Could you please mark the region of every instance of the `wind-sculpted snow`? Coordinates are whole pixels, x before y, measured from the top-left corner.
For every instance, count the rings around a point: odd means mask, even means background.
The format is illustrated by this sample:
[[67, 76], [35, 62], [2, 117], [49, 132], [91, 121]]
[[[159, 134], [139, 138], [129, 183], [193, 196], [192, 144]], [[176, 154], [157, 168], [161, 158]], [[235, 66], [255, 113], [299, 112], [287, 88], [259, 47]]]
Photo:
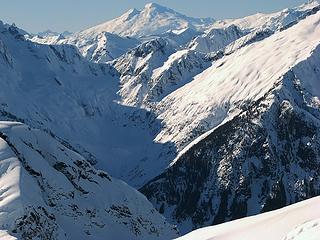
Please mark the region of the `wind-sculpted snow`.
[[18, 239], [85, 239], [89, 238], [98, 239], [172, 239], [177, 233], [152, 206], [144, 196], [124, 183], [111, 177], [105, 172], [97, 170], [86, 160], [80, 155], [67, 148], [49, 135], [38, 130], [34, 130], [23, 124], [12, 122], [0, 122], [0, 129], [0, 163], [1, 175], [0, 179], [1, 193], [0, 207], [1, 211], [0, 222], [1, 229]]
[[141, 106], [139, 105], [150, 107], [175, 90], [187, 83], [191, 81], [193, 77], [211, 65], [211, 61], [205, 54], [190, 50], [179, 50], [175, 52], [174, 44], [163, 38], [159, 38], [146, 42], [118, 59], [114, 63], [115, 68], [121, 73], [121, 84], [119, 93], [124, 104], [135, 106]]

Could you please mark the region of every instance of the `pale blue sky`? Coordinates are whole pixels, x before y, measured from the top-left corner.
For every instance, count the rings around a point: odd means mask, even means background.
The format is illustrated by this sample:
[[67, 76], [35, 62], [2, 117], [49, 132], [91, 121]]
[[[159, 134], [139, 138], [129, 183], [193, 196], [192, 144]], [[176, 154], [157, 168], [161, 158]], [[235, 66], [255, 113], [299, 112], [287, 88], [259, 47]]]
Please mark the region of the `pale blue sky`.
[[294, 6], [307, 2], [307, 0], [156, 0], [152, 1], [144, 0], [2, 0], [0, 10], [0, 19], [5, 22], [10, 23], [14, 22], [20, 27], [30, 32], [36, 32], [48, 29], [61, 32], [65, 30], [76, 31], [95, 25], [118, 16], [131, 8], [141, 9], [147, 2], [154, 2], [171, 8], [186, 15], [196, 17], [212, 17], [216, 19], [232, 18], [244, 16], [258, 12], [271, 12]]

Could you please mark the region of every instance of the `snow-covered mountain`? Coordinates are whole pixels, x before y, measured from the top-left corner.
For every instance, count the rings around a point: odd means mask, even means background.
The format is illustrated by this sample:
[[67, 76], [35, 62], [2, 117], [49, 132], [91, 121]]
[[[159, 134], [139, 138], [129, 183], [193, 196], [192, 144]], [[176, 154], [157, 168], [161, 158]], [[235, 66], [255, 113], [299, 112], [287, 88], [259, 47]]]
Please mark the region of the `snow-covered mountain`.
[[216, 52], [220, 50], [225, 48], [228, 45], [238, 39], [244, 35], [245, 35], [238, 27], [234, 25], [231, 25], [226, 28], [222, 29], [216, 28], [211, 29], [208, 33], [204, 34], [205, 35], [198, 36], [189, 44], [189, 48], [193, 49], [194, 50], [207, 53]]
[[259, 215], [242, 219], [219, 225], [213, 227], [209, 227], [197, 230], [178, 239], [179, 240], [254, 240], [258, 239], [263, 240], [315, 240], [319, 239], [320, 223], [320, 199], [319, 197], [304, 201], [282, 209]]
[[0, 166], [1, 171], [0, 178], [1, 194], [0, 209], [2, 213], [0, 219], [1, 229], [17, 239], [85, 239], [89, 238], [96, 239], [172, 239], [177, 234], [175, 229], [154, 209], [144, 196], [121, 181], [111, 178], [107, 173], [97, 170], [86, 160], [80, 155], [58, 141], [50, 135], [16, 122], [0, 122]]
[[[65, 233], [72, 239], [82, 239], [89, 231], [93, 239], [116, 234], [125, 239], [169, 239], [175, 236], [175, 230], [153, 209], [148, 201], [130, 187], [115, 178], [120, 178], [146, 195], [157, 210], [184, 233], [197, 228], [225, 222], [282, 207], [320, 194], [319, 170], [320, 166], [320, 110], [319, 74], [320, 44], [320, 8], [316, 0], [301, 6], [272, 14], [259, 14], [242, 19], [218, 21], [190, 18], [157, 4], [148, 4], [141, 11], [131, 10], [122, 16], [107, 23], [70, 35], [33, 36], [14, 26], [0, 23], [0, 121], [10, 121], [1, 123], [3, 145], [26, 173], [15, 175], [14, 180], [25, 177], [38, 192], [34, 197], [37, 201], [27, 201], [24, 190], [19, 190], [20, 213], [28, 212], [28, 205], [37, 210], [40, 205], [47, 211], [48, 231], [63, 238]], [[76, 198], [58, 198], [57, 207], [50, 204], [48, 196], [63, 195], [67, 186], [80, 195]], [[72, 204], [87, 208], [93, 204], [97, 211], [92, 219], [82, 212], [75, 216]], [[26, 235], [30, 220], [20, 230], [12, 231], [14, 225], [6, 225], [0, 234]], [[100, 172], [109, 172], [111, 181], [106, 183], [95, 180]], [[54, 159], [66, 152], [71, 152], [56, 169]], [[78, 222], [83, 232], [78, 236], [68, 224]], [[20, 155], [41, 176], [32, 176]], [[78, 166], [73, 159], [78, 155], [87, 167]], [[109, 231], [99, 227], [109, 223], [114, 227]], [[23, 215], [14, 214], [10, 221], [14, 223]], [[60, 176], [56, 182], [51, 183], [53, 172]], [[44, 188], [43, 178], [48, 179], [49, 188]], [[122, 205], [114, 207], [113, 199], [117, 199]], [[104, 188], [111, 193], [106, 197], [102, 195]], [[48, 164], [48, 172], [44, 168], [37, 163]], [[19, 189], [28, 189], [27, 185], [17, 185]], [[107, 204], [109, 211], [100, 212]], [[92, 196], [100, 196], [101, 202]], [[81, 176], [90, 176], [89, 181]], [[31, 212], [26, 218], [33, 218]], [[36, 230], [34, 234], [44, 234]], [[51, 213], [56, 217], [50, 220]]]
[[[112, 103], [116, 97], [117, 73], [111, 66], [90, 63], [83, 59], [75, 47], [67, 45], [41, 45], [26, 40], [14, 26], [1, 25], [0, 37], [1, 99], [0, 120], [7, 120], [11, 122], [1, 122], [1, 158], [0, 163], [1, 167], [0, 182], [2, 190], [0, 204], [1, 213], [0, 222], [1, 230], [18, 239], [85, 239], [90, 236], [94, 239], [114, 238], [121, 239], [170, 239], [176, 235], [176, 231], [152, 206], [144, 196], [124, 183], [111, 177], [106, 173], [91, 166], [99, 161], [96, 152], [90, 154], [84, 141], [98, 147], [101, 140], [100, 150], [109, 144], [104, 139], [113, 134], [111, 130], [119, 132], [120, 128], [131, 129], [120, 125], [129, 120], [113, 123], [119, 115], [115, 116]], [[113, 158], [112, 147], [107, 147], [99, 165], [110, 165], [109, 159]], [[125, 115], [127, 111], [119, 106], [117, 113]], [[29, 123], [33, 128], [20, 124], [19, 122]], [[140, 137], [143, 130], [136, 130]], [[101, 138], [96, 134], [100, 130]]]
[[269, 29], [273, 31], [279, 30], [297, 21], [302, 17], [309, 14], [315, 8], [319, 7], [319, 0], [312, 0], [307, 3], [297, 7], [289, 9], [289, 8], [283, 10], [279, 12], [269, 14], [261, 13], [238, 19], [219, 20], [214, 23], [212, 27], [215, 28], [227, 27], [233, 25], [237, 25], [241, 30], [265, 29]]
[[[130, 49], [135, 47], [141, 42], [136, 38], [154, 38], [161, 34], [165, 34], [170, 38], [175, 38], [176, 42], [180, 42], [186, 38], [189, 40], [200, 31], [205, 30], [215, 21], [209, 18], [203, 19], [191, 18], [181, 14], [173, 10], [154, 3], [149, 3], [140, 11], [132, 9], [121, 16], [115, 19], [71, 35], [58, 34], [48, 31], [41, 33], [31, 38], [33, 42], [52, 44], [71, 44], [77, 46], [80, 51], [88, 60], [98, 62], [106, 62], [114, 59], [120, 56]], [[174, 35], [179, 35], [178, 37]]]
[[320, 193], [319, 171], [320, 165], [319, 145], [320, 141], [319, 80], [319, 61], [320, 11], [285, 31], [279, 32], [266, 39], [242, 48], [230, 55], [223, 57], [206, 70], [195, 77], [193, 81], [167, 96], [159, 104], [160, 114], [164, 127], [155, 140], [162, 142], [174, 142], [179, 152], [178, 156], [167, 170], [144, 186], [141, 190], [165, 216], [178, 224], [183, 232], [202, 226], [220, 223], [242, 217], [278, 208]]
[[90, 34], [98, 32], [109, 32], [117, 34], [124, 37], [128, 36], [133, 37], [141, 37], [149, 35], [161, 34], [168, 31], [177, 30], [183, 29], [188, 27], [199, 30], [205, 30], [208, 26], [214, 22], [214, 20], [210, 18], [194, 18], [188, 17], [173, 10], [162, 6], [155, 3], [149, 3], [140, 11], [136, 9], [132, 9], [127, 12], [121, 16], [113, 20], [103, 23], [99, 25], [86, 30], [82, 33], [86, 34]]
[[57, 36], [61, 35], [65, 37], [67, 37], [72, 34], [72, 33], [68, 31], [63, 31], [65, 32], [60, 33], [50, 30], [44, 30], [46, 31], [39, 32], [35, 34], [35, 35], [43, 38]]
[[62, 34], [42, 36], [33, 36], [29, 39], [34, 42], [44, 44], [65, 45], [67, 44], [76, 46], [82, 55], [84, 57], [88, 60], [94, 62], [100, 63], [104, 63], [113, 60], [127, 52], [128, 50], [137, 46], [141, 42], [135, 38], [127, 37], [121, 37], [115, 34], [107, 32], [97, 32], [89, 34], [81, 32], [66, 36]]

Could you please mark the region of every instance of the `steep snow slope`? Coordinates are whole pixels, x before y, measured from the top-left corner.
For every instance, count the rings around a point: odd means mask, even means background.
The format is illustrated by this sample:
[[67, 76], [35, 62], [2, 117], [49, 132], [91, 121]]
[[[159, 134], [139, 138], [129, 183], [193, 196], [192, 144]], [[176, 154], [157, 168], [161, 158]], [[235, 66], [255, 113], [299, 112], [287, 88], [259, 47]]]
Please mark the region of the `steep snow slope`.
[[170, 93], [192, 80], [192, 77], [202, 71], [210, 65], [210, 59], [205, 54], [194, 51], [176, 48], [177, 44], [170, 39], [162, 37], [145, 42], [126, 54], [122, 56], [113, 62], [114, 67], [121, 73], [121, 84], [119, 94], [121, 98], [121, 102], [126, 105], [147, 107], [159, 101]]
[[309, 13], [314, 8], [319, 6], [319, 2], [315, 0], [302, 5], [295, 8], [289, 9], [284, 9], [283, 11], [275, 13], [267, 14], [260, 13], [250, 16], [238, 19], [233, 19], [217, 21], [213, 24], [213, 28], [217, 28], [226, 27], [231, 25], [235, 25], [239, 27], [244, 30], [244, 29], [248, 30], [269, 29], [273, 31], [279, 30], [284, 27], [291, 24], [291, 23], [296, 21], [302, 16]]
[[[158, 107], [160, 115], [159, 116], [165, 126], [162, 131], [155, 140], [162, 142], [170, 141], [177, 143], [180, 149], [186, 145], [183, 143], [192, 137], [192, 132], [204, 132], [218, 125], [227, 117], [233, 115], [239, 111], [239, 105], [248, 101], [254, 101], [259, 99], [271, 89], [275, 83], [295, 65], [300, 62], [306, 59], [319, 43], [320, 30], [318, 22], [319, 20], [319, 13], [311, 16], [285, 31], [280, 32], [260, 42], [245, 47], [228, 56], [226, 56], [216, 62], [212, 66], [196, 76], [192, 82], [180, 88], [176, 91], [169, 95], [159, 103]], [[308, 42], [307, 46], [304, 42]]]
[[158, 103], [162, 99], [169, 94], [192, 80], [193, 77], [205, 69], [210, 66], [210, 58], [203, 54], [192, 50], [180, 50], [169, 56], [169, 58], [165, 61], [161, 67], [154, 69], [148, 84], [149, 89], [145, 94], [143, 101], [147, 106]]
[[117, 59], [113, 63], [114, 67], [119, 71], [121, 75], [120, 88], [119, 94], [124, 105], [134, 106], [141, 105], [144, 97], [148, 89], [150, 78], [154, 69], [160, 67], [169, 57], [169, 56], [175, 52], [175, 46], [168, 41], [168, 40], [164, 38], [159, 37], [143, 43], [137, 47], [128, 52], [124, 55]]
[[121, 36], [125, 36], [138, 37], [144, 36], [164, 33], [170, 30], [179, 30], [188, 27], [200, 30], [204, 29], [214, 22], [213, 19], [208, 18], [204, 19], [200, 19], [188, 17], [176, 12], [173, 10], [159, 5], [154, 3], [148, 3], [141, 11], [134, 9], [130, 10], [121, 16], [113, 20], [109, 21], [97, 26], [91, 28], [82, 32], [85, 34], [89, 34], [99, 32], [109, 32], [117, 34]]
[[[301, 240], [314, 240], [319, 239], [320, 202], [320, 198], [319, 197], [304, 201], [282, 209], [259, 215], [242, 219], [212, 227], [205, 228], [197, 230], [178, 239], [179, 240], [254, 240], [258, 239], [263, 240]], [[292, 229], [292, 233], [288, 233], [291, 231]]]
[[121, 37], [117, 35], [106, 32], [93, 32], [92, 34], [88, 34], [84, 32], [80, 32], [71, 36], [67, 41], [61, 43], [73, 44], [78, 47], [78, 48], [85, 58], [91, 61], [98, 62], [106, 62], [114, 59], [120, 56], [126, 52], [130, 49], [136, 47], [139, 43], [138, 39], [127, 37]]
[[181, 231], [186, 232], [198, 227], [216, 224], [274, 209], [320, 194], [319, 170], [320, 125], [319, 96], [319, 60], [320, 12], [307, 18], [291, 28], [277, 33], [266, 39], [243, 48], [215, 62], [212, 67], [195, 77], [193, 81], [169, 95], [160, 102], [160, 117], [164, 119], [165, 127], [158, 136], [158, 140], [175, 142], [180, 153], [167, 170], [140, 189], [155, 205], [159, 211], [179, 225]]
[[207, 33], [203, 35], [197, 37], [189, 43], [189, 48], [190, 48], [194, 50], [207, 53], [219, 51], [228, 45], [244, 35], [245, 35], [239, 28], [234, 25], [231, 25], [226, 28], [222, 29], [213, 28]]
[[171, 239], [176, 235], [175, 231], [153, 207], [144, 196], [121, 181], [111, 178], [107, 173], [94, 169], [88, 161], [49, 135], [38, 130], [34, 130], [23, 124], [12, 122], [0, 122], [0, 180], [1, 192], [0, 209], [2, 213], [0, 217], [0, 225], [2, 230], [19, 239], [85, 239], [89, 238], [96, 239]]

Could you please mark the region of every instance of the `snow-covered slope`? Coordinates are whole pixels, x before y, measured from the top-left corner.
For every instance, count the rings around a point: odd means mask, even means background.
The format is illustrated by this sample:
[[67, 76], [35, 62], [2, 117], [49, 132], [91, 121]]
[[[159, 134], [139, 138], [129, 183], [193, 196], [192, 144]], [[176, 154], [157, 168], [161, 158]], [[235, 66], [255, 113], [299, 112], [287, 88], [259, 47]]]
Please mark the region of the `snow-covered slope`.
[[130, 49], [136, 47], [140, 43], [137, 39], [129, 37], [121, 37], [117, 35], [111, 33], [105, 32], [93, 32], [92, 34], [88, 34], [85, 32], [81, 32], [73, 35], [65, 41], [60, 43], [76, 45], [84, 57], [91, 61], [100, 62], [100, 63], [110, 61], [122, 55]]
[[[0, 34], [0, 67], [1, 71], [0, 78], [2, 85], [0, 92], [1, 100], [1, 119], [24, 121], [33, 127], [53, 133], [66, 141], [88, 158], [92, 158], [92, 162], [97, 163], [100, 169], [108, 170], [112, 175], [128, 180], [134, 177], [138, 181], [144, 181], [138, 177], [148, 174], [146, 160], [151, 162], [162, 152], [162, 145], [153, 142], [155, 128], [151, 122], [158, 126], [153, 115], [142, 109], [126, 107], [118, 104], [119, 76], [116, 70], [109, 65], [91, 63], [82, 58], [76, 48], [68, 45], [43, 45], [24, 40], [22, 36], [16, 32], [14, 28], [7, 29], [3, 27]], [[141, 165], [145, 166], [141, 174]], [[147, 147], [148, 151], [143, 150]]]
[[165, 38], [159, 37], [143, 43], [137, 47], [128, 52], [124, 55], [117, 59], [113, 63], [114, 67], [118, 70], [121, 75], [121, 84], [119, 93], [122, 102], [126, 105], [134, 106], [141, 105], [144, 97], [149, 87], [150, 77], [152, 76], [153, 70], [159, 67], [168, 59], [171, 54], [175, 53], [175, 46]]
[[172, 239], [177, 233], [152, 206], [144, 196], [121, 181], [111, 178], [107, 173], [97, 170], [86, 160], [80, 155], [61, 143], [51, 136], [38, 130], [32, 129], [25, 125], [14, 122], [0, 122], [0, 182], [1, 192], [0, 209], [1, 213], [0, 220], [1, 229], [18, 239], [85, 239], [89, 238], [96, 239]]
[[235, 25], [244, 30], [248, 30], [269, 29], [273, 31], [279, 30], [289, 25], [298, 20], [305, 15], [308, 15], [315, 8], [319, 7], [319, 2], [316, 0], [314, 0], [302, 5], [295, 8], [289, 9], [285, 9], [282, 11], [270, 14], [258, 13], [254, 15], [238, 19], [233, 19], [217, 21], [213, 24], [213, 28], [217, 28], [226, 27], [231, 25]]
[[117, 34], [123, 36], [140, 37], [144, 36], [164, 33], [168, 31], [177, 30], [183, 29], [188, 27], [200, 30], [204, 29], [214, 22], [214, 20], [209, 18], [204, 19], [200, 19], [188, 17], [176, 12], [173, 10], [159, 5], [155, 3], [148, 3], [141, 11], [134, 9], [130, 10], [121, 16], [115, 19], [101, 24], [84, 31], [83, 34], [89, 34], [99, 32], [109, 32]]
[[155, 140], [174, 142], [178, 149], [179, 155], [165, 172], [149, 182], [141, 190], [167, 218], [178, 224], [182, 232], [187, 232], [197, 227], [220, 223], [274, 209], [320, 194], [319, 170], [320, 122], [319, 100], [320, 94], [319, 82], [320, 42], [320, 13], [318, 12], [290, 28], [275, 34], [261, 41], [242, 48], [229, 55], [222, 58], [187, 84], [165, 97], [158, 105], [161, 118], [165, 127]]
[[174, 41], [165, 37], [160, 37], [155, 39], [145, 42], [114, 61], [113, 65], [121, 74], [121, 84], [119, 93], [121, 100], [125, 105], [136, 106], [149, 106], [153, 103], [159, 101], [170, 93], [192, 80], [192, 77], [202, 71], [210, 65], [210, 59], [205, 54], [191, 50], [185, 49], [180, 49]]
[[205, 228], [197, 230], [178, 239], [179, 240], [254, 240], [258, 239], [263, 240], [314, 240], [319, 239], [320, 233], [319, 225], [320, 223], [320, 198], [319, 197], [301, 202], [285, 208], [267, 213], [230, 222], [212, 227]]
[[142, 11], [132, 10], [117, 19], [67, 37], [61, 36], [37, 37], [27, 36], [17, 27], [0, 24], [0, 119], [25, 123], [34, 128], [43, 130], [99, 168], [139, 188], [170, 221], [179, 225], [183, 232], [199, 227], [215, 224], [281, 207], [319, 194], [320, 187], [318, 177], [320, 140], [319, 135], [319, 25], [320, 17], [318, 4], [314, 2], [281, 13], [253, 16], [240, 20], [228, 20], [212, 24], [213, 20], [189, 18], [157, 4], [148, 4]]
[[[309, 57], [311, 53], [319, 43], [319, 37], [320, 31], [318, 23], [319, 17], [319, 13], [311, 16], [285, 31], [280, 32], [271, 36], [263, 41], [244, 47], [230, 55], [214, 62], [213, 66], [207, 69], [195, 77], [193, 81], [169, 95], [159, 103], [159, 119], [162, 119], [165, 127], [159, 135], [156, 140], [163, 142], [170, 141], [177, 143], [179, 145], [191, 137], [193, 131], [205, 131], [217, 126], [227, 117], [233, 115], [239, 111], [239, 105], [248, 101], [255, 101], [262, 97], [273, 87], [275, 83], [295, 65]], [[308, 42], [307, 46], [304, 42]]]
[[214, 28], [212, 29], [207, 33], [203, 35], [197, 37], [189, 43], [189, 48], [193, 49], [194, 50], [206, 53], [215, 52], [225, 48], [227, 45], [233, 42], [244, 35], [245, 35], [239, 28], [234, 25], [231, 25], [226, 28], [222, 29], [218, 29]]

